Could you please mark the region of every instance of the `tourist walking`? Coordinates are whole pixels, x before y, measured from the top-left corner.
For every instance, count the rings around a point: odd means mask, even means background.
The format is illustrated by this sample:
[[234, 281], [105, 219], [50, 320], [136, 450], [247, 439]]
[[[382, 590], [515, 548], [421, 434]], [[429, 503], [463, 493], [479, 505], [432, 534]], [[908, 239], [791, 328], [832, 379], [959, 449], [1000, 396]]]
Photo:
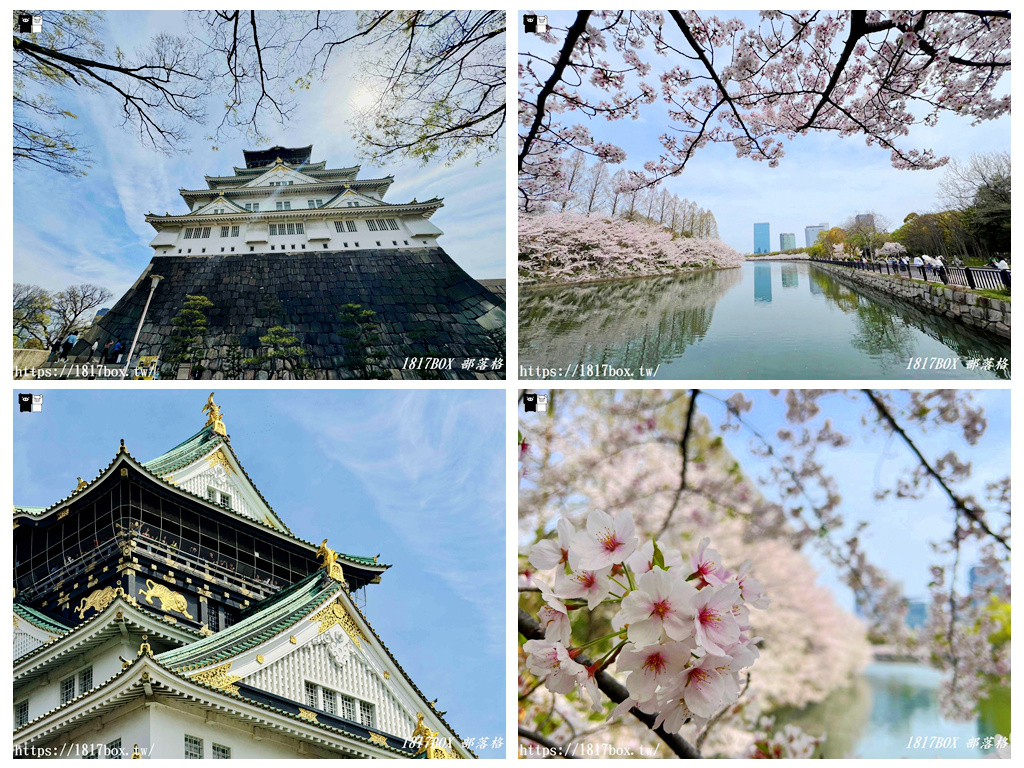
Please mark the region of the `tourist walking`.
[[99, 342], [97, 338], [93, 343], [90, 349], [90, 352], [88, 360], [91, 363], [94, 357], [97, 353], [99, 348]]

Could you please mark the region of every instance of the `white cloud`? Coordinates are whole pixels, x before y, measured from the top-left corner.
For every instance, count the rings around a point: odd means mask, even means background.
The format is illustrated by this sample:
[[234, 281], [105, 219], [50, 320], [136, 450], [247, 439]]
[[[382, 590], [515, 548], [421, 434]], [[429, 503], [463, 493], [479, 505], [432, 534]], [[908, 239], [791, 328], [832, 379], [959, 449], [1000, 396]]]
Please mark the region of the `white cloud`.
[[306, 429], [325, 456], [359, 478], [376, 514], [453, 594], [468, 602], [486, 632], [486, 641], [492, 649], [504, 648], [504, 450], [499, 436], [504, 434], [500, 393], [401, 391], [366, 400], [360, 415], [293, 409], [289, 414]]

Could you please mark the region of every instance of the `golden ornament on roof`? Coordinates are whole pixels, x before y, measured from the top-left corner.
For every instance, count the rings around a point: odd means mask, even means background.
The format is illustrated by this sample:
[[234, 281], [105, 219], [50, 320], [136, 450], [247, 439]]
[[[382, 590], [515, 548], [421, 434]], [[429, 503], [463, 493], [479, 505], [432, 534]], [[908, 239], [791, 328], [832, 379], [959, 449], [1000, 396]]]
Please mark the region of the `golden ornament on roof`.
[[202, 410], [209, 414], [205, 426], [212, 426], [215, 433], [223, 436], [227, 435], [225, 426], [223, 422], [221, 409], [213, 402], [214, 393], [211, 392], [208, 401]]
[[327, 570], [329, 577], [341, 583], [345, 583], [343, 572], [341, 564], [337, 562], [338, 557], [335, 551], [327, 547], [327, 539], [324, 539], [316, 554], [317, 559], [323, 559], [322, 568]]

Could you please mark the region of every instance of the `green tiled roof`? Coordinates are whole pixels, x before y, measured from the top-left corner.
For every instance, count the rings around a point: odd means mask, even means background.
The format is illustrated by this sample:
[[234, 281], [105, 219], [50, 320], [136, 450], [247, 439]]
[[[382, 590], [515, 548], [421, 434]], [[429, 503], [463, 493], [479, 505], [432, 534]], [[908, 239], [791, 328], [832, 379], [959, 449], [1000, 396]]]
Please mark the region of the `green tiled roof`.
[[159, 457], [143, 463], [144, 467], [157, 474], [161, 475], [172, 472], [189, 464], [211, 451], [218, 445], [226, 442], [225, 438], [213, 431], [212, 425], [206, 425], [198, 432]]
[[71, 631], [71, 627], [65, 625], [53, 619], [26, 605], [15, 602], [13, 605], [15, 613], [36, 626], [48, 631], [56, 632], [62, 634]]
[[48, 508], [44, 507], [20, 506], [15, 506], [15, 513], [26, 513], [32, 515], [36, 515], [46, 510]]
[[162, 653], [157, 658], [162, 663], [177, 669], [189, 670], [225, 661], [240, 653], [257, 646], [281, 632], [308, 614], [318, 604], [342, 587], [339, 583], [329, 578], [324, 570], [319, 570], [255, 606], [253, 611], [236, 623], [201, 641]]

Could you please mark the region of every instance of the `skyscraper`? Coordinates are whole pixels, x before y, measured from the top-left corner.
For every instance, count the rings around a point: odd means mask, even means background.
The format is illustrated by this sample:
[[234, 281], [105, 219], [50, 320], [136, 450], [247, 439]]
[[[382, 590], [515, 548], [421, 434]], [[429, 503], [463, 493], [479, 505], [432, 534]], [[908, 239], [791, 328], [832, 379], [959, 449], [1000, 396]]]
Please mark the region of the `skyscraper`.
[[796, 246], [795, 234], [791, 233], [780, 233], [780, 251], [794, 250]]
[[813, 225], [805, 227], [805, 233], [806, 247], [811, 247], [816, 243], [818, 235], [822, 232], [828, 230], [829, 226], [827, 222], [823, 222], [818, 225]]
[[766, 222], [764, 223], [754, 223], [754, 254], [770, 253], [770, 224]]

